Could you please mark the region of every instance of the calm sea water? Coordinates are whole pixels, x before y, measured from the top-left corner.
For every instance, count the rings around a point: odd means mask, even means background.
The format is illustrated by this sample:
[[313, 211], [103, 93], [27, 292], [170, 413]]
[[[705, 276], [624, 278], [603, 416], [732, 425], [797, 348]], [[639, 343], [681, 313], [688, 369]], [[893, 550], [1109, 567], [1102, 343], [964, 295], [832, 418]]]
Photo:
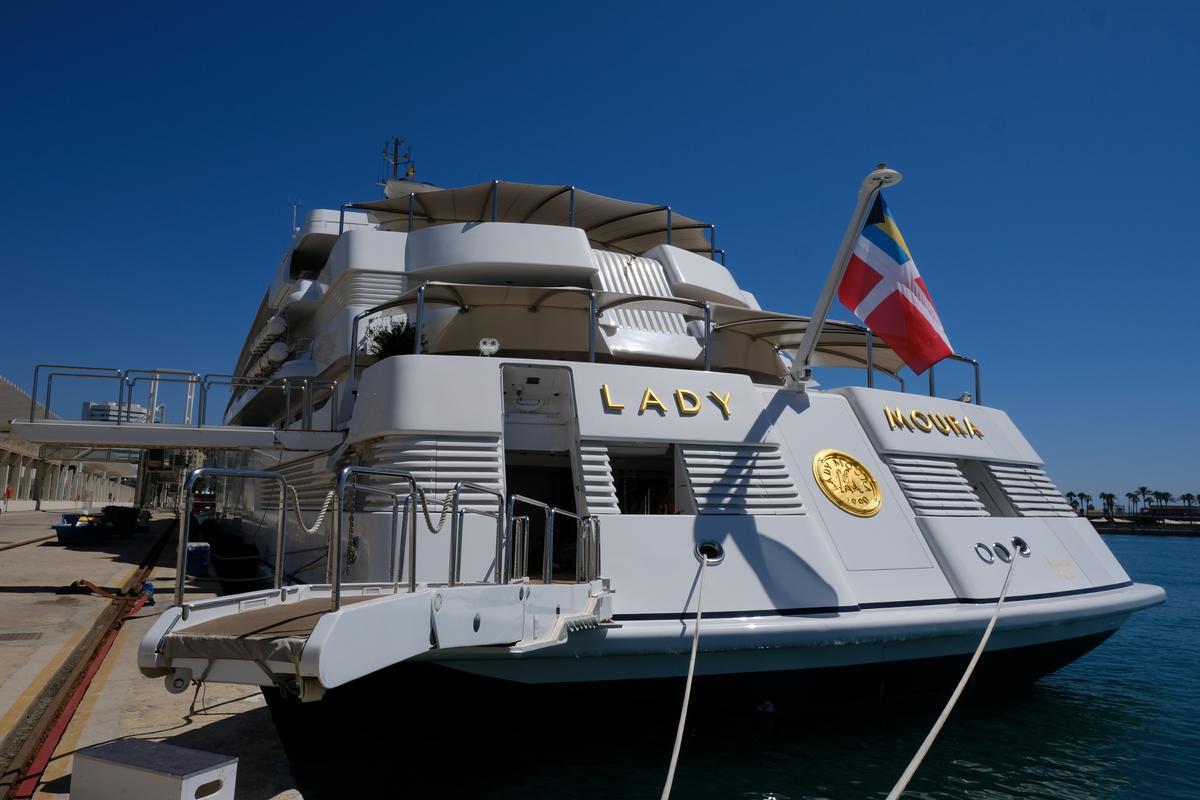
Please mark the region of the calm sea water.
[[[1001, 695], [963, 698], [905, 797], [1001, 800], [1008, 798], [1200, 798], [1200, 539], [1157, 537], [1105, 537], [1134, 580], [1162, 585], [1169, 593], [1166, 604], [1133, 616], [1115, 636], [1074, 664], [1030, 686]], [[593, 798], [658, 797], [674, 737], [672, 721], [580, 718], [569, 708], [534, 708], [484, 724], [428, 726], [404, 713], [403, 699], [380, 698], [381, 707], [398, 708], [393, 725], [366, 724], [344, 727], [345, 752], [313, 759], [291, 749], [293, 771], [306, 798], [359, 796], [364, 792], [386, 796]], [[925, 699], [840, 708], [824, 706], [809, 713], [760, 713], [689, 720], [673, 798], [855, 799], [885, 796], [940, 711], [939, 701]]]

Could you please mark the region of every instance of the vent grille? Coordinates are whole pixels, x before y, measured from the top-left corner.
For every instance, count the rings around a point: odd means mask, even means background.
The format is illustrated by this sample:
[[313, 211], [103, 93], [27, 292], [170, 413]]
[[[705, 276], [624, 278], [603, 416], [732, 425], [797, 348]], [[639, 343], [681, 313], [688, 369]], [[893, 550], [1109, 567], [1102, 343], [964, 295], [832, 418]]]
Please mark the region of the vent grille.
[[581, 442], [579, 448], [580, 464], [585, 496], [585, 506], [588, 514], [620, 514], [607, 447], [604, 443], [590, 442]]
[[348, 270], [338, 277], [322, 299], [318, 312], [318, 325], [322, 325], [346, 307], [353, 306], [371, 307], [394, 299], [405, 291], [408, 286], [407, 275], [399, 272], [375, 272], [359, 270]]
[[[444, 498], [458, 480], [479, 484], [498, 493], [503, 491], [501, 463], [502, 455], [499, 437], [445, 437], [429, 438], [394, 436], [381, 438], [372, 443], [364, 462], [372, 465], [393, 467], [411, 473], [427, 496], [431, 514], [439, 513]], [[488, 493], [464, 488], [461, 497], [461, 506], [491, 512], [496, 511], [498, 500]], [[376, 510], [390, 510], [390, 502], [385, 498], [368, 496], [367, 506]], [[395, 490], [403, 492], [405, 483], [396, 483]]]
[[1071, 517], [1076, 513], [1059, 490], [1049, 478], [1045, 471], [1036, 467], [988, 463], [988, 468], [1019, 516], [1050, 516]]
[[[592, 250], [593, 259], [599, 270], [599, 289], [627, 294], [660, 297], [673, 297], [661, 264], [653, 259], [637, 257], [599, 250]], [[689, 336], [684, 318], [679, 314], [630, 308], [617, 308], [605, 312], [604, 318], [624, 327], [653, 332]]]
[[988, 516], [985, 507], [955, 461], [948, 459], [918, 458], [892, 456], [888, 458], [890, 466], [911, 506], [918, 516]]
[[805, 514], [803, 504], [777, 448], [762, 448], [704, 445], [680, 445], [681, 451], [699, 514]]

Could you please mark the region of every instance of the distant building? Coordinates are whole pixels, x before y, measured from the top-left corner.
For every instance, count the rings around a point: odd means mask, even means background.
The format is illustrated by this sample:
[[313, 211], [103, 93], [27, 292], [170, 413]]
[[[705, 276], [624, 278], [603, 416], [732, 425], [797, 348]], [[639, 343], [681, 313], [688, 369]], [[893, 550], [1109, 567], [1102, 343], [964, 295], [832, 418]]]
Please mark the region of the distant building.
[[148, 409], [136, 403], [123, 407], [115, 402], [109, 401], [107, 402], [83, 402], [81, 419], [86, 421], [117, 422], [119, 416], [122, 421], [133, 422], [146, 422], [148, 418]]
[[[44, 448], [22, 440], [11, 431], [10, 420], [27, 419], [32, 411], [39, 418], [59, 419], [56, 415], [32, 400], [28, 393], [0, 375], [0, 511], [32, 510], [36, 508], [62, 510], [85, 507], [91, 504], [98, 508], [110, 502], [131, 503], [134, 497], [133, 481], [136, 475], [136, 464], [101, 461], [93, 448], [87, 448], [97, 460], [77, 460], [79, 448]], [[145, 409], [135, 405], [145, 415]]]

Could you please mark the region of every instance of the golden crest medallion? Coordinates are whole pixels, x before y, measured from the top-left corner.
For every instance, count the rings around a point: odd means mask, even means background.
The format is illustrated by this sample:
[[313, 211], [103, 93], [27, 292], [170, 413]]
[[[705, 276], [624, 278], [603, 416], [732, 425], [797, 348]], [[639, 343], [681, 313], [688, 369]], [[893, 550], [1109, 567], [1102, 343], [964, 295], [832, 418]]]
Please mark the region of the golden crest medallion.
[[813, 473], [822, 491], [833, 503], [846, 512], [859, 517], [871, 517], [878, 513], [882, 504], [882, 492], [875, 478], [863, 464], [849, 454], [833, 449], [825, 449], [816, 454], [813, 461]]

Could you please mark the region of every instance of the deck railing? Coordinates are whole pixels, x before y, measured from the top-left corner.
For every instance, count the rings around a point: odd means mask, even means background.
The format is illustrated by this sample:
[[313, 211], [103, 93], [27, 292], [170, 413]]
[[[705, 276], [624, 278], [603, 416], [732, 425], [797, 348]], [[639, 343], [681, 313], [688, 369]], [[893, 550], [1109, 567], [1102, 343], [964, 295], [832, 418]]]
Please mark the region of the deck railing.
[[[162, 383], [183, 385], [187, 391], [181, 424], [205, 427], [209, 396], [214, 388], [223, 386], [238, 389], [278, 390], [283, 393], [284, 413], [281, 427], [286, 429], [292, 420], [293, 393], [299, 388], [301, 408], [300, 413], [301, 430], [311, 431], [315, 393], [328, 391], [330, 407], [329, 431], [336, 430], [338, 423], [338, 393], [339, 381], [300, 376], [284, 378], [253, 378], [222, 374], [202, 374], [180, 370], [158, 369], [125, 369], [55, 364], [37, 364], [34, 370], [29, 421], [37, 422], [38, 397], [43, 375], [45, 379], [45, 393], [42, 403], [42, 419], [49, 419], [55, 379], [66, 378], [117, 382], [118, 390], [114, 423], [118, 425], [163, 422], [158, 418], [157, 387]], [[135, 419], [133, 394], [139, 382], [151, 385], [149, 405], [142, 418]]]

